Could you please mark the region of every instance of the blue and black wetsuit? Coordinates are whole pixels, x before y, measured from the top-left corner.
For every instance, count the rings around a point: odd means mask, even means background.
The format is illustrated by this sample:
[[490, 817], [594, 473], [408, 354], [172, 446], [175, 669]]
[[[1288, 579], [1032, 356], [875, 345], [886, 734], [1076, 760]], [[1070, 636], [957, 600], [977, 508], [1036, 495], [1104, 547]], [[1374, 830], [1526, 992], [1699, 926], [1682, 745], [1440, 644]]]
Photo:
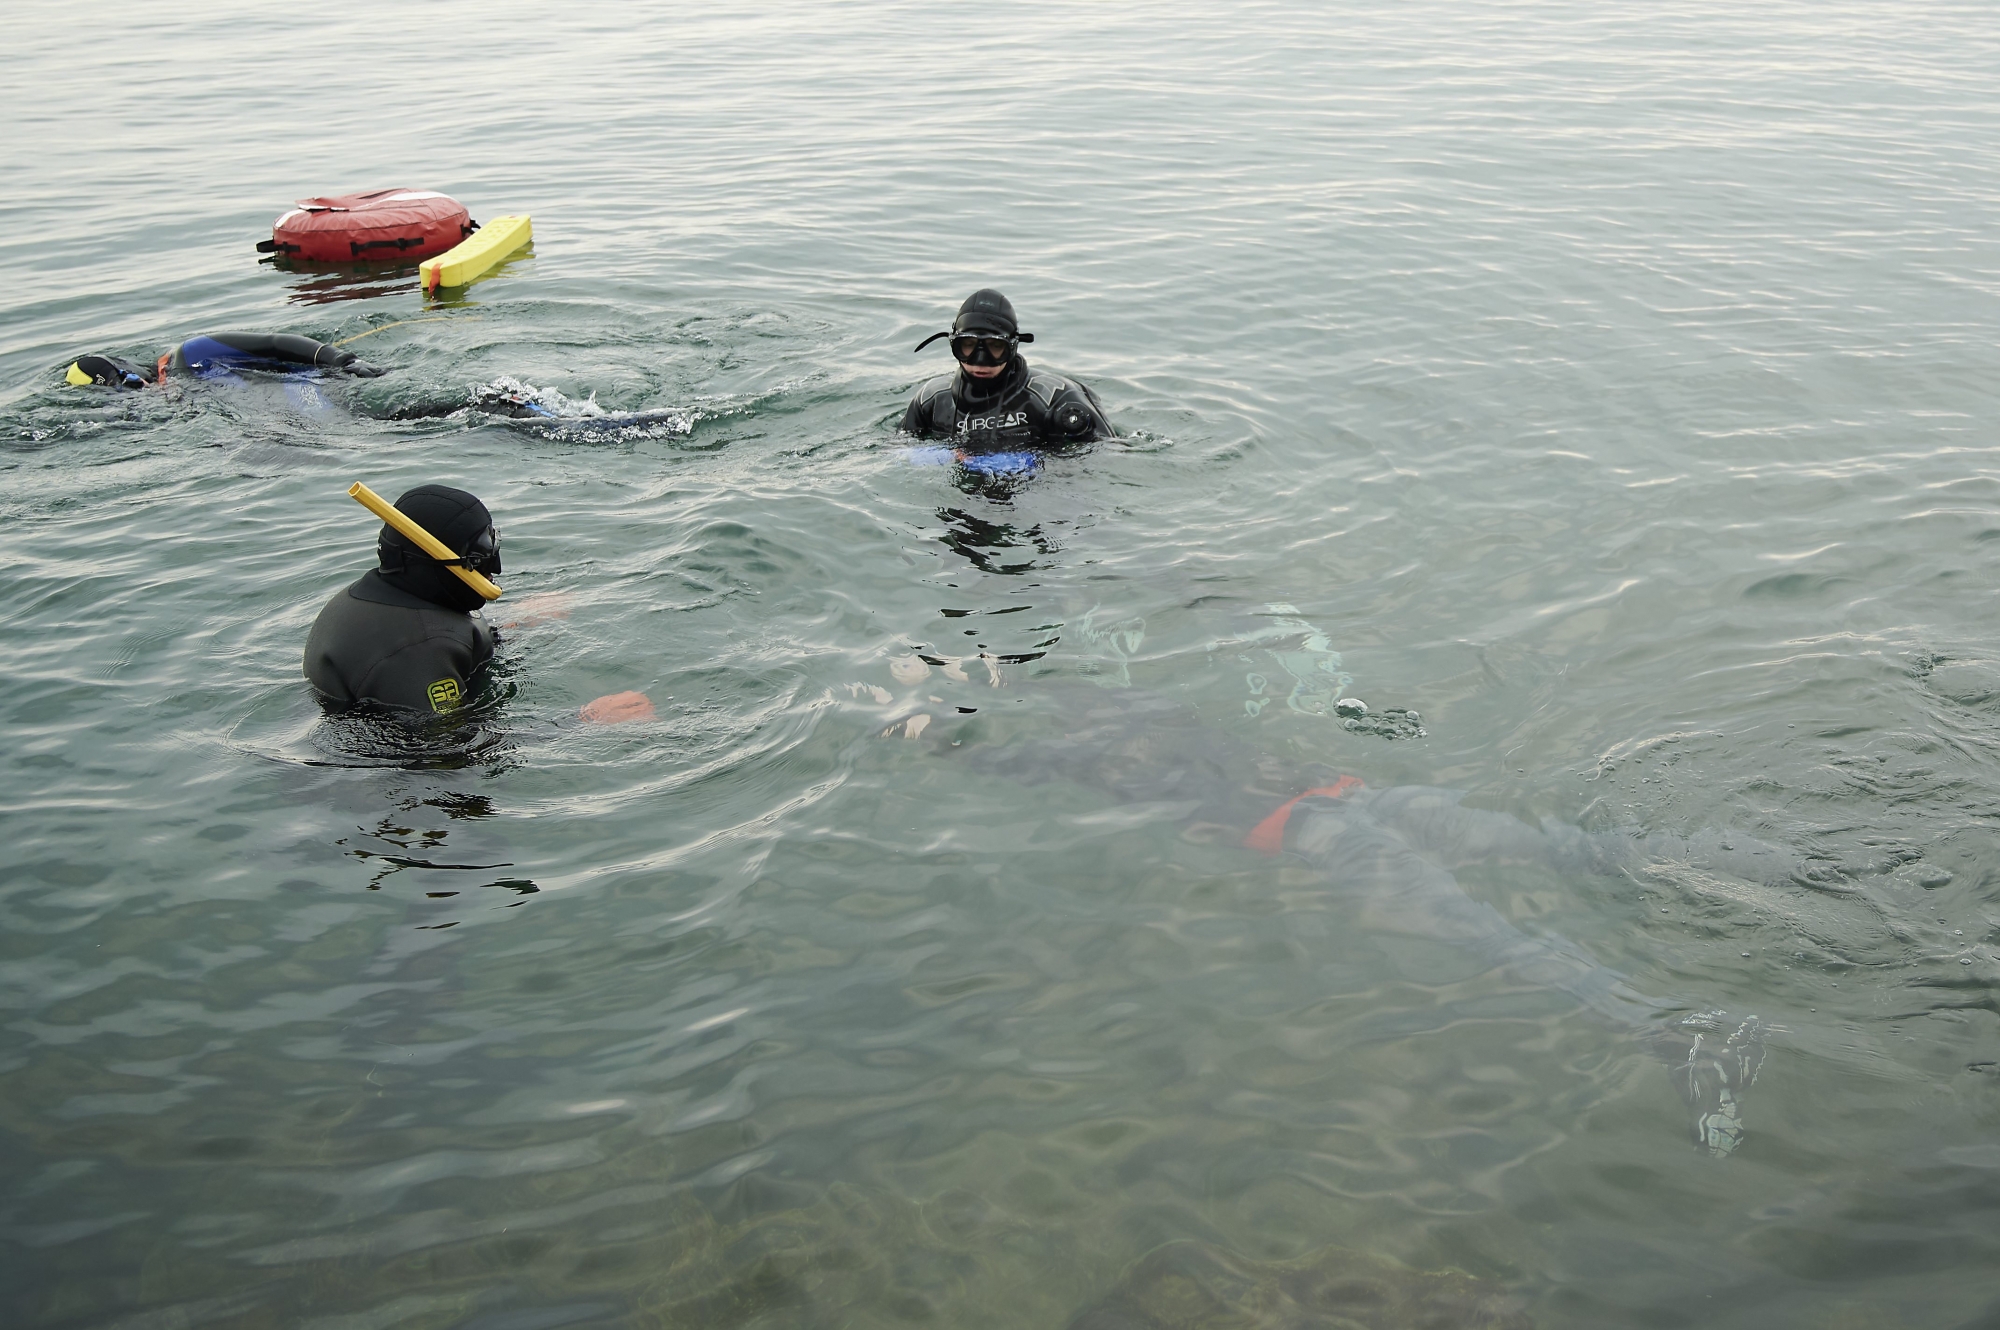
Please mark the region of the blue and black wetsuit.
[[318, 369], [365, 377], [377, 377], [385, 371], [360, 359], [356, 354], [298, 334], [226, 332], [192, 337], [161, 360], [163, 370], [205, 377], [224, 376], [243, 369], [286, 372]]
[[201, 378], [232, 377], [238, 370], [249, 370], [308, 375], [331, 371], [361, 377], [377, 377], [385, 371], [349, 352], [297, 334], [226, 332], [193, 337], [157, 359], [153, 365], [142, 365], [115, 356], [83, 355], [69, 366], [65, 378], [71, 385], [137, 390], [162, 381], [174, 373]]
[[[67, 368], [66, 381], [72, 385], [134, 390], [163, 382], [169, 376], [242, 383], [246, 370], [281, 380], [294, 406], [316, 411], [332, 407], [312, 383], [329, 375], [373, 378], [386, 372], [350, 352], [298, 334], [227, 332], [193, 337], [147, 365], [108, 355], [82, 355]], [[450, 416], [469, 409], [480, 414], [549, 425], [570, 432], [609, 432], [623, 429], [668, 427], [674, 432], [687, 432], [693, 420], [686, 410], [655, 410], [621, 413], [572, 414], [548, 406], [527, 393], [494, 385], [475, 391], [469, 401], [462, 398], [406, 404], [380, 414], [390, 420], [414, 420]]]

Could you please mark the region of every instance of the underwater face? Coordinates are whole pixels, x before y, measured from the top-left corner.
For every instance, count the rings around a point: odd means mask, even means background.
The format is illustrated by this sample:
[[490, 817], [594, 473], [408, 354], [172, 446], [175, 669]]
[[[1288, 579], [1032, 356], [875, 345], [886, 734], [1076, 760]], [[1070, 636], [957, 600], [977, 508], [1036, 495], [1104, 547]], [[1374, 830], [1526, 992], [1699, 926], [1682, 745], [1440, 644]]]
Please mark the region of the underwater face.
[[67, 382], [76, 387], [89, 385], [134, 390], [148, 386], [153, 380], [154, 375], [145, 368], [118, 357], [94, 355], [86, 355], [81, 357], [70, 366], [65, 376]]

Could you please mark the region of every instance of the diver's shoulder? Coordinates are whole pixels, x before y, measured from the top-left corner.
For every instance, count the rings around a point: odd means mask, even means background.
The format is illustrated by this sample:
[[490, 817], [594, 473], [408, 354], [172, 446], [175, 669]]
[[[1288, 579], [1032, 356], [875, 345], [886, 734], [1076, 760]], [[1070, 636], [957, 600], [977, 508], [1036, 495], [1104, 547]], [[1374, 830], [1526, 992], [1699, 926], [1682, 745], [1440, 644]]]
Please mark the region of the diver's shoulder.
[[1028, 390], [1046, 406], [1053, 405], [1056, 399], [1066, 393], [1087, 395], [1088, 391], [1080, 381], [1064, 373], [1047, 369], [1035, 368], [1030, 370], [1027, 383]]
[[1116, 437], [1116, 431], [1093, 391], [1080, 380], [1054, 370], [1031, 370], [1026, 388], [1050, 430], [1063, 442], [1078, 442], [1097, 438]]
[[353, 620], [357, 630], [365, 622], [368, 632], [384, 643], [400, 635], [407, 640], [448, 639], [459, 641], [476, 640], [486, 621], [478, 614], [430, 601], [380, 575], [379, 570], [372, 570], [335, 595], [327, 608], [346, 603], [345, 618]]

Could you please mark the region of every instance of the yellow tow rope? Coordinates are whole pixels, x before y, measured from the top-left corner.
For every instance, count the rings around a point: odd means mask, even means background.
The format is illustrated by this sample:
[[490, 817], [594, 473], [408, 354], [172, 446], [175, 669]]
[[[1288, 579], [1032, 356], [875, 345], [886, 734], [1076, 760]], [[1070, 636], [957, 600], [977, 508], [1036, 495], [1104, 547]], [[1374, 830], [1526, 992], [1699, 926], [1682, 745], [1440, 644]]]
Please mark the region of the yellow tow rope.
[[431, 316], [394, 321], [339, 340], [330, 345], [338, 347], [345, 346], [352, 342], [396, 327], [419, 323], [438, 321], [451, 321], [459, 316], [449, 315], [435, 315]]
[[[442, 561], [458, 559], [459, 555], [363, 483], [356, 481], [347, 494], [412, 541], [433, 558]], [[488, 601], [496, 600], [503, 594], [502, 589], [479, 572], [455, 563], [445, 562], [446, 567]]]

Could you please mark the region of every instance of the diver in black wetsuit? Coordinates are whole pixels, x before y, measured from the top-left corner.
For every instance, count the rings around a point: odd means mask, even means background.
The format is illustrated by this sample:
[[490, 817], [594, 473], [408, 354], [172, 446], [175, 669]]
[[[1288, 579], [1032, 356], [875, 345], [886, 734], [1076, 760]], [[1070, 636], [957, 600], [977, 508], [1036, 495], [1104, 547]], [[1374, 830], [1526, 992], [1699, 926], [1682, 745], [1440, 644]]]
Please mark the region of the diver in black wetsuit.
[[951, 331], [927, 338], [916, 350], [946, 336], [960, 367], [955, 374], [938, 376], [921, 385], [911, 398], [899, 428], [919, 438], [943, 438], [967, 453], [985, 453], [1093, 440], [1116, 435], [1091, 389], [1058, 373], [1032, 370], [1018, 351], [1019, 344], [1034, 341], [1033, 335], [1020, 332], [1012, 304], [997, 290], [981, 289], [962, 303]]
[[[305, 646], [304, 671], [325, 706], [336, 708], [364, 705], [407, 713], [448, 714], [476, 693], [476, 682], [494, 653], [498, 635], [477, 612], [485, 603], [478, 593], [395, 529], [384, 525], [378, 539], [378, 566], [335, 595], [320, 612]], [[459, 555], [458, 563], [490, 577], [502, 571], [498, 537], [485, 504], [468, 492], [440, 485], [426, 485], [404, 493], [394, 505]]]

